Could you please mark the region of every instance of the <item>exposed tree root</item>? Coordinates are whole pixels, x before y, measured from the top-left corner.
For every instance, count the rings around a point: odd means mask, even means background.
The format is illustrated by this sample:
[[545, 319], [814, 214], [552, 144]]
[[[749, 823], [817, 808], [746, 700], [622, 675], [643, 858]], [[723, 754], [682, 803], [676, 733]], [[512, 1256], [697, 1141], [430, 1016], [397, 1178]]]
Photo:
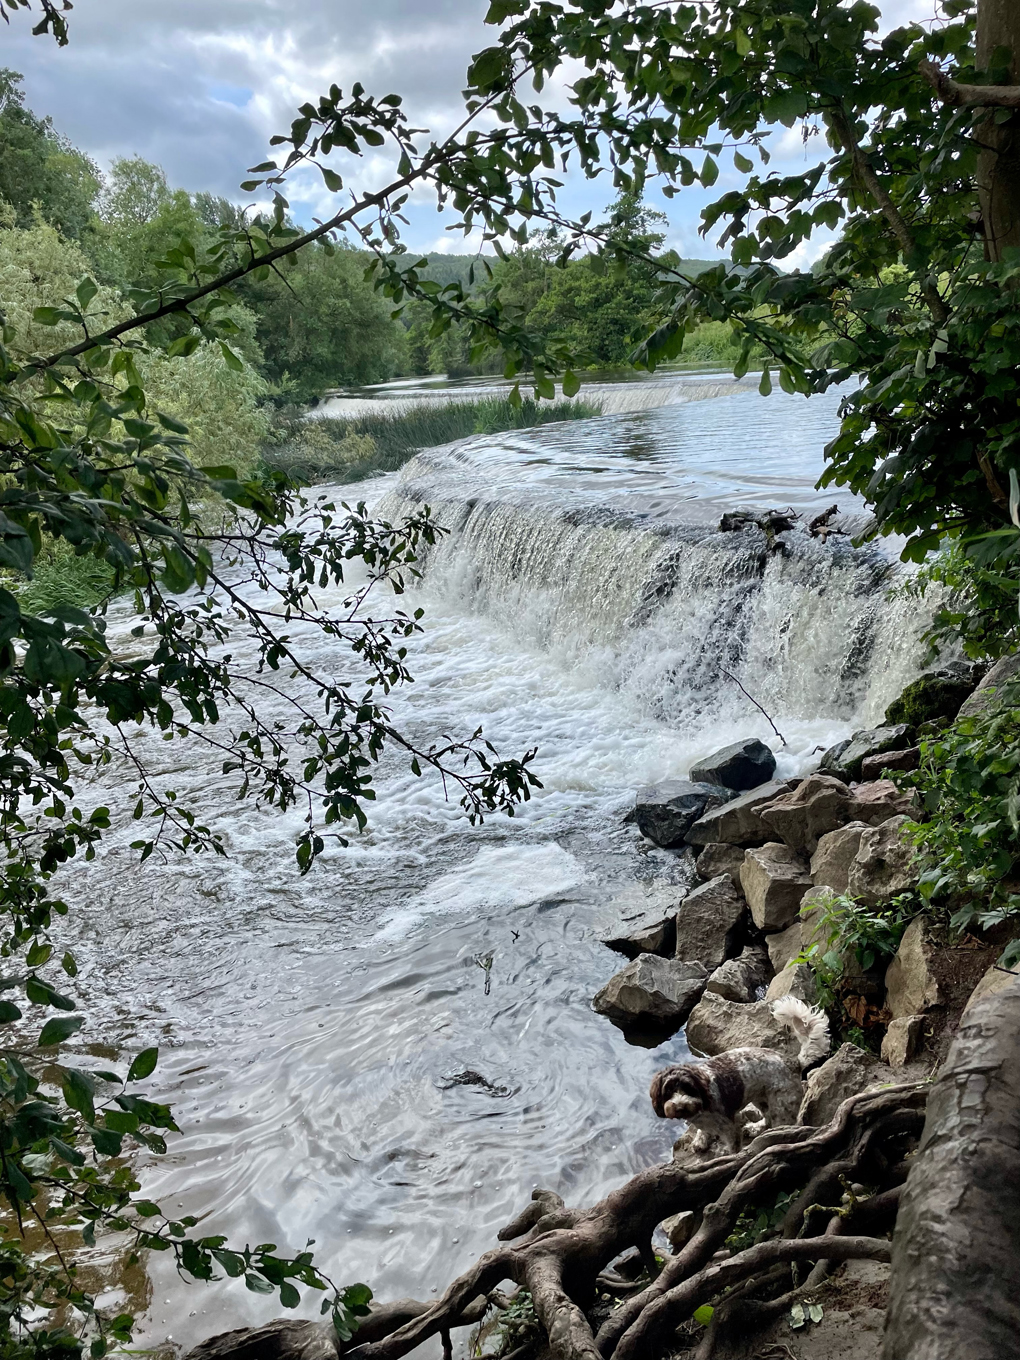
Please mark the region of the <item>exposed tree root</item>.
[[[888, 1260], [899, 1185], [907, 1174], [903, 1157], [922, 1130], [927, 1086], [908, 1085], [867, 1092], [845, 1101], [827, 1127], [768, 1130], [742, 1152], [704, 1162], [676, 1161], [645, 1170], [587, 1211], [569, 1209], [555, 1192], [539, 1190], [522, 1213], [497, 1235], [504, 1245], [486, 1253], [432, 1305], [405, 1303], [374, 1311], [345, 1353], [352, 1360], [398, 1360], [432, 1337], [476, 1321], [499, 1285], [508, 1279], [529, 1292], [554, 1360], [653, 1360], [676, 1347], [676, 1332], [704, 1302], [718, 1305], [712, 1333], [739, 1314], [771, 1313], [779, 1292], [783, 1307], [825, 1278], [821, 1264], [856, 1258]], [[596, 1334], [589, 1316], [608, 1264], [635, 1247], [650, 1262], [652, 1234], [665, 1217], [687, 1210], [701, 1212], [700, 1227], [688, 1243], [643, 1287], [622, 1300]], [[773, 1202], [778, 1193], [795, 1194], [779, 1234], [724, 1259], [717, 1258], [744, 1210]], [[244, 1360], [241, 1354], [208, 1344], [192, 1353], [191, 1360]], [[861, 1182], [878, 1192], [839, 1207], [848, 1183]], [[796, 1262], [810, 1263], [809, 1283], [791, 1291], [791, 1269]], [[699, 1354], [711, 1355], [711, 1337], [706, 1335]], [[812, 1217], [822, 1233], [811, 1234]], [[301, 1360], [320, 1360], [307, 1351]]]

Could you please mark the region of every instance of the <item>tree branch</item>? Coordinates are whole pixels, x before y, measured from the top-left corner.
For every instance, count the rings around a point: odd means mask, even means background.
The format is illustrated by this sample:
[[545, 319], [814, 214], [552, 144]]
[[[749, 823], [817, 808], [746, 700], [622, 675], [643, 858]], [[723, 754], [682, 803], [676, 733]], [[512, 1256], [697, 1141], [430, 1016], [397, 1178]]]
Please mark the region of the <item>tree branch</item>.
[[976, 85], [959, 83], [951, 78], [938, 65], [923, 59], [919, 64], [919, 69], [943, 103], [955, 107], [997, 107], [1020, 109], [1020, 85]]

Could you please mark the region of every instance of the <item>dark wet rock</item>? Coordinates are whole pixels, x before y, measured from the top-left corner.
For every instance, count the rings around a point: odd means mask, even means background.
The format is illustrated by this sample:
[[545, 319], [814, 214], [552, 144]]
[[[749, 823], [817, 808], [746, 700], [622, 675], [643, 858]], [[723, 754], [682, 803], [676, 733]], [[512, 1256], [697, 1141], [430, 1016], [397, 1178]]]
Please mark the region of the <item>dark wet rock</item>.
[[749, 1003], [759, 999], [759, 992], [763, 992], [768, 983], [771, 971], [768, 954], [761, 946], [748, 946], [736, 957], [725, 962], [712, 973], [706, 985], [706, 992], [713, 992], [732, 1002]]
[[848, 783], [861, 778], [861, 766], [864, 759], [877, 756], [887, 751], [900, 750], [910, 746], [913, 738], [913, 729], [909, 724], [899, 723], [856, 732], [837, 755], [835, 746], [824, 754], [820, 766], [820, 773], [833, 776]]
[[501, 1098], [507, 1098], [515, 1093], [510, 1087], [492, 1082], [483, 1075], [471, 1069], [467, 1069], [457, 1072], [447, 1074], [437, 1080], [434, 1084], [441, 1090], [449, 1090], [458, 1087], [475, 1087], [490, 1095]]
[[824, 750], [819, 765], [819, 773], [841, 777], [837, 772], [841, 767], [840, 763], [844, 753], [850, 745], [851, 738], [847, 738]]
[[761, 844], [772, 838], [772, 833], [764, 826], [759, 815], [759, 809], [795, 787], [799, 781], [774, 780], [706, 812], [691, 827], [687, 834], [687, 842], [698, 847], [722, 843], [736, 845]]
[[760, 817], [763, 825], [771, 830], [773, 840], [781, 840], [798, 854], [810, 857], [815, 853], [821, 836], [853, 819], [850, 791], [839, 779], [816, 773], [800, 782], [794, 790], [779, 797], [760, 809]]
[[703, 993], [709, 970], [698, 963], [663, 959], [651, 954], [643, 954], [612, 977], [594, 998], [593, 1006], [596, 1011], [623, 1025], [654, 1026], [680, 1028]]
[[691, 768], [690, 776], [693, 781], [721, 785], [736, 792], [749, 791], [772, 779], [776, 768], [775, 756], [769, 747], [759, 740], [751, 739], [724, 747]]
[[719, 966], [736, 951], [746, 926], [747, 906], [731, 875], [721, 874], [693, 891], [681, 902], [676, 921], [676, 958], [687, 961], [697, 961], [710, 970]]
[[717, 785], [681, 780], [669, 780], [639, 789], [635, 797], [635, 806], [632, 818], [643, 835], [661, 847], [670, 849], [682, 846], [689, 830], [708, 809], [716, 807], [726, 801], [727, 791]]
[[924, 674], [907, 686], [898, 698], [885, 710], [885, 724], [904, 724], [915, 728], [926, 722], [948, 723], [954, 720], [964, 702], [974, 690], [979, 678], [972, 667], [962, 666], [958, 669], [944, 669]]
[[812, 886], [807, 863], [786, 844], [770, 843], [762, 847], [747, 850], [739, 879], [755, 925], [767, 933], [784, 930], [797, 920], [802, 899]]
[[696, 873], [704, 880], [712, 879], [721, 874], [727, 874], [737, 881], [744, 854], [744, 847], [720, 843], [707, 845], [698, 855], [695, 862]]

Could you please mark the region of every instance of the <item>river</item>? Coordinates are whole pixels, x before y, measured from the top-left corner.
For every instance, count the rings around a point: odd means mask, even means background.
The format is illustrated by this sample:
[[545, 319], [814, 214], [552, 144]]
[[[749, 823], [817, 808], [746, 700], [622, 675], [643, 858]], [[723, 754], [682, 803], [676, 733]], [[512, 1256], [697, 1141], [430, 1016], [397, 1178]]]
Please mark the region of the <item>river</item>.
[[[139, 736], [164, 785], [201, 801], [206, 820], [224, 835], [229, 857], [138, 863], [128, 846], [137, 829], [120, 823], [96, 862], [67, 873], [82, 980], [95, 1010], [90, 1027], [131, 1048], [160, 1044], [154, 1090], [173, 1103], [183, 1131], [165, 1157], [140, 1164], [146, 1190], [175, 1211], [202, 1215], [202, 1231], [298, 1250], [312, 1237], [319, 1262], [339, 1281], [366, 1281], [380, 1297], [431, 1296], [491, 1243], [538, 1184], [583, 1205], [669, 1152], [673, 1129], [654, 1117], [646, 1093], [653, 1071], [687, 1052], [681, 1035], [649, 1052], [590, 1011], [590, 996], [624, 962], [598, 941], [624, 915], [675, 898], [691, 874], [682, 855], [650, 848], [622, 818], [638, 785], [686, 772], [693, 760], [728, 741], [757, 735], [774, 746], [783, 776], [809, 769], [819, 750], [876, 717], [918, 668], [923, 619], [913, 602], [885, 598], [898, 573], [888, 550], [792, 532], [788, 552], [765, 553], [757, 534], [717, 533], [719, 514], [740, 505], [791, 506], [806, 514], [838, 501], [858, 527], [860, 509], [847, 496], [813, 490], [836, 419], [837, 394], [806, 400], [712, 379], [632, 388], [605, 417], [473, 440], [420, 455], [399, 474], [335, 494], [364, 498], [391, 518], [425, 501], [452, 533], [428, 557], [416, 600], [426, 610], [424, 634], [410, 645], [415, 684], [393, 696], [393, 721], [422, 741], [480, 726], [503, 753], [537, 746], [542, 789], [519, 815], [468, 827], [434, 781], [414, 779], [396, 757], [383, 759], [369, 830], [346, 849], [329, 848], [309, 877], [298, 879], [292, 851], [302, 818], [238, 805], [217, 761], [201, 750]], [[142, 1343], [189, 1346], [216, 1332], [278, 1316], [279, 1304], [231, 1284], [185, 1285], [161, 1256], [131, 1286], [147, 1310]], [[129, 780], [107, 780], [102, 794], [122, 823], [134, 797]], [[307, 659], [327, 670], [337, 661], [321, 638], [305, 638]], [[725, 668], [767, 707], [786, 744], [721, 670]], [[127, 644], [128, 615], [114, 612], [110, 632]]]

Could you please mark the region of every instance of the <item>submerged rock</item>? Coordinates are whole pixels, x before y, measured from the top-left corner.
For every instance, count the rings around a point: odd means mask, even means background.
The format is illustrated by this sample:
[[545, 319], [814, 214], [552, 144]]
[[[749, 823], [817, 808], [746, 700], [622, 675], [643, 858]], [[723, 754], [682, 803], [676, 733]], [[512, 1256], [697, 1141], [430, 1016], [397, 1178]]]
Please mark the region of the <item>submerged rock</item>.
[[792, 789], [798, 781], [773, 780], [716, 808], [709, 810], [691, 826], [686, 839], [689, 844], [699, 846], [721, 843], [735, 845], [760, 844], [770, 839], [771, 834], [761, 821], [759, 809]]
[[783, 930], [797, 919], [802, 899], [812, 886], [806, 862], [785, 844], [771, 843], [762, 847], [748, 850], [741, 870], [740, 881], [755, 925], [767, 933]]
[[823, 755], [820, 767], [820, 773], [833, 776], [847, 782], [860, 779], [862, 762], [865, 758], [877, 756], [887, 751], [900, 750], [910, 745], [913, 735], [913, 729], [909, 724], [899, 723], [856, 732], [846, 744], [831, 748]]
[[753, 739], [728, 745], [692, 767], [690, 776], [693, 781], [717, 784], [738, 792], [754, 789], [772, 779], [776, 768], [775, 756], [769, 747], [759, 740]]
[[699, 963], [664, 959], [652, 954], [643, 954], [612, 977], [594, 998], [593, 1006], [596, 1011], [622, 1024], [629, 1024], [680, 1028], [703, 992], [709, 971]]
[[660, 784], [639, 789], [635, 797], [635, 807], [631, 818], [637, 825], [642, 834], [659, 846], [670, 849], [682, 846], [689, 830], [707, 810], [726, 802], [727, 791], [717, 785], [681, 780], [668, 780]]
[[716, 968], [735, 952], [744, 929], [747, 909], [744, 899], [729, 874], [721, 874], [693, 891], [681, 902], [676, 921], [676, 958], [687, 961], [698, 961], [710, 970]]

